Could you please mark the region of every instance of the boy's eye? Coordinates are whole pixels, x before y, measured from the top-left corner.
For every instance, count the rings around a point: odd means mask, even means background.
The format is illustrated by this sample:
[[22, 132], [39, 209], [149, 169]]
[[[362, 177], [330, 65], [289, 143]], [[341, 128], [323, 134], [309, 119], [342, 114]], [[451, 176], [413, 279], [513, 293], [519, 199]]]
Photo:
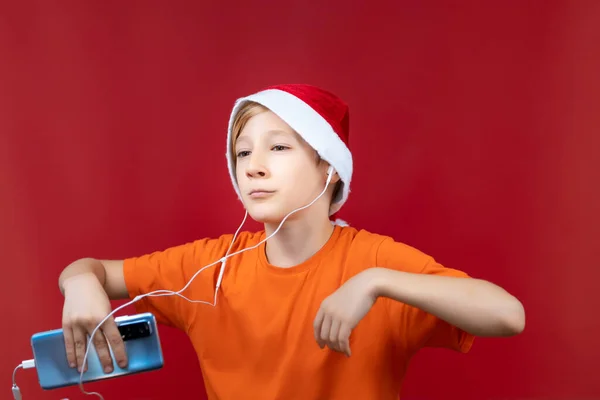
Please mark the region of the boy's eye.
[[281, 145], [275, 145], [274, 147], [273, 145], [273, 150], [280, 151], [286, 150], [288, 147]]
[[250, 152], [246, 150], [242, 151], [241, 151], [237, 153], [237, 157], [240, 158], [244, 157], [249, 155]]

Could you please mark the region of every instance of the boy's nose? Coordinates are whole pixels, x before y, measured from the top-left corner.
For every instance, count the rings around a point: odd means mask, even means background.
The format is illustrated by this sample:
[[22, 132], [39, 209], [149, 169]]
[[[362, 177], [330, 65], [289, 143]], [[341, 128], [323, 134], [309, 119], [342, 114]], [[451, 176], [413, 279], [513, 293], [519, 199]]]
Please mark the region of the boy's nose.
[[261, 177], [265, 177], [266, 176], [266, 172], [262, 170], [256, 169], [248, 169], [247, 172], [247, 176], [251, 178]]
[[254, 153], [249, 157], [251, 157], [247, 166], [246, 174], [249, 178], [266, 177], [268, 171], [261, 159], [259, 154]]

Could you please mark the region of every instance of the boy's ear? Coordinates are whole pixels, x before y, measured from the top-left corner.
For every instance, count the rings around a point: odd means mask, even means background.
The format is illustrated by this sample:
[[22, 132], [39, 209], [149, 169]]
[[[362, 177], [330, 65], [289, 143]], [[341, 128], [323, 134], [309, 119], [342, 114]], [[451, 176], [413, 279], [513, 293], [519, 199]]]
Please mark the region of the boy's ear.
[[333, 174], [330, 182], [335, 184], [336, 183], [340, 180], [340, 178], [338, 174], [333, 167], [334, 166], [329, 165], [327, 172], [327, 175], [332, 174]]
[[325, 173], [326, 180], [329, 174], [333, 174], [331, 178], [330, 184], [331, 183], [337, 183], [340, 179], [340, 178], [334, 167], [319, 156], [317, 152], [315, 152], [315, 154], [317, 158], [317, 163], [320, 164], [320, 167], [324, 166], [321, 164], [327, 164], [328, 167]]

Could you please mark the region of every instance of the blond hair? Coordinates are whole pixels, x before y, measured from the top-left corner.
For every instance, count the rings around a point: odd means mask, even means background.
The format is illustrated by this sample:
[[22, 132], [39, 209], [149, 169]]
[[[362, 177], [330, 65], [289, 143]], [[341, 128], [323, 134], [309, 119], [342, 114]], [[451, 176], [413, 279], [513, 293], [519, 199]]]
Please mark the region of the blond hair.
[[233, 152], [232, 157], [234, 164], [237, 159], [237, 154], [235, 150], [236, 142], [241, 132], [249, 120], [253, 117], [263, 112], [269, 111], [268, 109], [262, 105], [258, 103], [254, 102], [246, 102], [237, 113], [234, 120], [232, 125], [231, 146]]

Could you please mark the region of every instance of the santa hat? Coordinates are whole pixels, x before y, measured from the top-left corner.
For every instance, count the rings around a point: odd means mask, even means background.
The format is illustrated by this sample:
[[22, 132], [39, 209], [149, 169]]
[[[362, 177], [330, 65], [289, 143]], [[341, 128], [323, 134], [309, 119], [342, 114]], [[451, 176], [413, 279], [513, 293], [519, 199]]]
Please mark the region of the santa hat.
[[[350, 190], [350, 186], [353, 170], [353, 158], [348, 146], [349, 132], [349, 110], [347, 105], [335, 95], [327, 91], [317, 87], [305, 84], [285, 84], [270, 87], [245, 97], [238, 99], [235, 103], [230, 118], [227, 139], [227, 158], [229, 172], [236, 192], [241, 199], [235, 171], [234, 150], [232, 146], [232, 134], [233, 123], [239, 110], [248, 102], [254, 102], [262, 105], [277, 115], [304, 139], [311, 146], [316, 150], [321, 158], [329, 163], [339, 175], [342, 185], [336, 197], [332, 201], [329, 213], [330, 218], [334, 218], [335, 214], [347, 200]], [[337, 224], [346, 225], [345, 221], [337, 220]]]

